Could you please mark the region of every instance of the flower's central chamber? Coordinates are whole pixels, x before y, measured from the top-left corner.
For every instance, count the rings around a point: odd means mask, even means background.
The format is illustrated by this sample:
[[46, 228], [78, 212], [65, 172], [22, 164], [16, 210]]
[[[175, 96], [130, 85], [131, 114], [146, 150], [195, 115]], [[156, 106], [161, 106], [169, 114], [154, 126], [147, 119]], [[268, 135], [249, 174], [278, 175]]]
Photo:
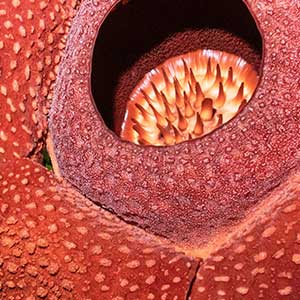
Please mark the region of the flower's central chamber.
[[133, 0], [119, 3], [106, 18], [100, 29], [94, 50], [92, 76], [92, 90], [96, 106], [107, 127], [113, 131], [122, 139], [141, 145], [166, 146], [201, 137], [233, 118], [250, 99], [258, 82], [262, 53], [261, 37], [252, 16], [242, 0], [233, 0], [225, 3], [215, 0], [210, 1], [188, 0], [157, 0], [153, 1], [143, 0]]
[[[260, 75], [262, 56], [262, 40], [255, 21], [244, 2], [240, 0], [222, 2], [218, 0], [132, 0], [125, 4], [117, 0], [108, 2], [103, 0], [96, 5], [91, 1], [84, 14], [78, 14], [64, 63], [61, 68], [50, 120], [50, 125], [55, 157], [60, 173], [90, 199], [129, 222], [160, 236], [164, 236], [186, 247], [199, 246], [211, 237], [241, 219], [259, 200], [258, 195], [263, 195], [274, 182], [261, 184], [257, 169], [250, 166], [248, 156], [252, 146], [245, 139], [257, 141], [254, 135], [263, 131], [255, 129], [255, 123], [246, 121], [246, 115], [259, 112], [255, 90]], [[258, 192], [253, 186], [261, 188]]]
[[224, 52], [213, 50], [199, 50], [194, 52], [172, 58], [148, 73], [133, 91], [127, 104], [125, 119], [122, 125], [121, 138], [142, 145], [153, 145], [158, 146], [171, 145], [192, 139], [198, 138], [214, 130], [234, 117], [246, 104], [250, 99], [256, 87], [259, 78], [253, 67], [237, 56]]

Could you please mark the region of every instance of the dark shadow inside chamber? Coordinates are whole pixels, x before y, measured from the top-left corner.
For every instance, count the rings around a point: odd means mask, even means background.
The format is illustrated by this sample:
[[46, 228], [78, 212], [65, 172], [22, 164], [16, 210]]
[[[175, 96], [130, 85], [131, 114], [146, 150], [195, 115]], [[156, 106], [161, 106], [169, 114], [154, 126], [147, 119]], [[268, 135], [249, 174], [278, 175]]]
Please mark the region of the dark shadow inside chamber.
[[96, 41], [93, 58], [92, 81], [92, 92], [95, 103], [107, 127], [119, 134], [120, 129], [126, 106], [126, 102], [132, 90], [147, 72], [170, 57], [201, 48], [217, 49], [240, 55], [259, 70], [262, 59], [262, 39], [254, 19], [246, 5], [240, 0], [221, 1], [215, 0], [131, 0], [126, 5], [120, 4], [109, 14], [101, 27]]

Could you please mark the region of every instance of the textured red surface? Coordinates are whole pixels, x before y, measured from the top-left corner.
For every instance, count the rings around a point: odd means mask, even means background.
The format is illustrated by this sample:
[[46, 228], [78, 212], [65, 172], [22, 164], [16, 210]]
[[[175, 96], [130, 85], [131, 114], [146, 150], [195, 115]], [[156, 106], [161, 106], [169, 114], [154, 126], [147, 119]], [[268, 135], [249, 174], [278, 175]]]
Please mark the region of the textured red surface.
[[75, 13], [75, 9], [80, 1], [76, 0], [38, 1], [24, 0], [0, 1], [0, 82], [0, 158], [4, 156], [19, 157], [27, 156], [38, 151], [40, 142], [43, 138], [47, 129], [46, 116], [48, 110], [49, 102], [52, 98], [52, 87], [57, 74], [58, 68], [71, 20]]
[[200, 268], [192, 290], [190, 300], [209, 299], [284, 299], [297, 300], [300, 296], [300, 192], [299, 188], [300, 178], [298, 173], [290, 177], [287, 183], [275, 191], [263, 201], [268, 204], [263, 209], [255, 211], [255, 216], [253, 220], [240, 225], [236, 235], [230, 237], [232, 241], [211, 255]]
[[[90, 102], [83, 102], [78, 108], [81, 114], [89, 113], [87, 119], [76, 117], [76, 102], [66, 108], [57, 102], [55, 109], [65, 109], [66, 121], [81, 121], [75, 131], [82, 128], [88, 131], [80, 136], [74, 135], [68, 123], [59, 128], [66, 144], [74, 153], [68, 151], [68, 155], [59, 153], [59, 157], [81, 160], [77, 162], [69, 160], [66, 169], [75, 165], [86, 177], [90, 171], [92, 176], [83, 181], [83, 190], [88, 189], [88, 179], [95, 181], [95, 192], [102, 196], [101, 186], [96, 184], [104, 175], [99, 170], [106, 172], [113, 197], [123, 175], [128, 181], [123, 183], [130, 190], [122, 190], [134, 199], [135, 193], [151, 205], [153, 190], [146, 190], [152, 179], [157, 183], [156, 189], [171, 186], [171, 181], [163, 183], [162, 179], [177, 180], [184, 164], [188, 166], [201, 164], [202, 160], [188, 155], [197, 153], [201, 156], [199, 148], [212, 150], [213, 145], [219, 149], [214, 152], [224, 156], [211, 157], [211, 164], [205, 171], [218, 171], [217, 161], [224, 167], [223, 173], [213, 173], [223, 184], [235, 163], [238, 173], [247, 172], [253, 175], [252, 188], [253, 196], [259, 196], [264, 189], [271, 188], [276, 183], [275, 174], [286, 174], [286, 180], [261, 201], [231, 233], [224, 233], [222, 237], [223, 245], [216, 246], [203, 260], [184, 255], [169, 242], [128, 224], [93, 204], [71, 186], [31, 160], [15, 157], [21, 155], [27, 155], [34, 145], [35, 134], [30, 135], [22, 128], [22, 124], [32, 124], [32, 100], [26, 101], [22, 106], [19, 96], [27, 93], [13, 93], [10, 87], [14, 78], [22, 78], [24, 68], [17, 68], [6, 74], [0, 84], [0, 90], [14, 95], [7, 104], [4, 94], [0, 106], [0, 299], [17, 300], [56, 299], [93, 300], [143, 300], [258, 299], [285, 299], [298, 300], [300, 296], [300, 204], [299, 173], [297, 165], [298, 127], [299, 66], [300, 54], [297, 47], [299, 22], [296, 18], [300, 9], [299, 4], [293, 1], [277, 1], [273, 8], [270, 1], [251, 1], [267, 35], [266, 60], [262, 84], [251, 104], [241, 117], [206, 139], [190, 146], [156, 150], [151, 148], [148, 155], [158, 152], [161, 156], [154, 157], [146, 155], [143, 149], [122, 142], [123, 149], [115, 137], [106, 132], [103, 124], [97, 136], [102, 142], [92, 136], [89, 118], [97, 120], [98, 116], [90, 107]], [[29, 6], [36, 17], [41, 12], [52, 17], [52, 4], [57, 12], [56, 20], [64, 20], [65, 10], [56, 8], [68, 7], [74, 2], [62, 0], [58, 2], [11, 0], [0, 13], [0, 17], [7, 14], [22, 16]], [[75, 89], [76, 84], [83, 85], [77, 72], [76, 79], [69, 82], [66, 91], [75, 97], [88, 92], [86, 87]], [[164, 177], [155, 179], [157, 174], [153, 167], [165, 167], [175, 162], [178, 169], [174, 174], [178, 177], [166, 175], [174, 166], [167, 167]], [[6, 46], [2, 50], [1, 63], [6, 67], [16, 48]], [[84, 141], [81, 147], [97, 146], [105, 160], [88, 150], [82, 158], [77, 146]], [[135, 168], [147, 176], [145, 184], [140, 184], [137, 174], [131, 176], [128, 168]], [[86, 0], [85, 5], [95, 5], [104, 13], [107, 1]], [[212, 200], [222, 201], [221, 192], [228, 198], [228, 187], [224, 185]], [[124, 201], [121, 206], [128, 211], [136, 209], [137, 203]], [[33, 132], [47, 127], [43, 120], [32, 126]], [[47, 72], [56, 65], [55, 60], [41, 72], [41, 76], [47, 78]], [[16, 127], [18, 134], [11, 135], [7, 133], [8, 124]], [[172, 209], [167, 213], [169, 226], [173, 226]], [[243, 132], [247, 128], [245, 139], [241, 140], [236, 125]], [[44, 98], [37, 97], [37, 106], [45, 107]], [[23, 37], [23, 29], [17, 29], [22, 33], [17, 41], [29, 40], [31, 36]], [[65, 62], [62, 74], [73, 71]], [[224, 154], [223, 143], [232, 149], [230, 154]], [[86, 33], [76, 23], [73, 32]], [[146, 211], [134, 217], [143, 225], [142, 218]], [[238, 152], [251, 145], [253, 152]], [[141, 164], [130, 166], [131, 162], [138, 158]], [[21, 152], [14, 151], [16, 143], [20, 143]], [[173, 204], [170, 198], [158, 205]], [[241, 179], [240, 193], [247, 184]], [[204, 206], [200, 206], [200, 213], [205, 215]], [[44, 94], [52, 90], [48, 84]], [[288, 177], [288, 168], [295, 168]], [[38, 58], [46, 59], [44, 51]], [[169, 236], [174, 239], [174, 227]], [[79, 55], [81, 51], [73, 50], [75, 55]], [[94, 16], [90, 6], [90, 19]], [[119, 199], [112, 197], [109, 203]], [[162, 194], [171, 191], [162, 189]], [[98, 165], [97, 172], [91, 172]], [[174, 184], [183, 185], [180, 180]], [[185, 202], [188, 211], [190, 203]], [[182, 208], [182, 204], [178, 203], [178, 209]], [[29, 88], [25, 83], [22, 88]], [[14, 116], [11, 120], [7, 114]], [[72, 54], [69, 47], [68, 55]]]
[[51, 300], [58, 299], [96, 300], [153, 299], [153, 295], [162, 299], [185, 299], [192, 279], [194, 276], [198, 261], [175, 251], [172, 246], [122, 222], [110, 214], [100, 209], [68, 186], [59, 182], [41, 166], [29, 160], [17, 159], [13, 161], [0, 161], [0, 299], [47, 299]]
[[55, 153], [62, 174], [90, 198], [120, 215], [126, 220], [134, 222], [150, 231], [167, 237], [174, 241], [191, 241], [195, 244], [217, 228], [244, 216], [247, 209], [259, 202], [262, 196], [281, 182], [297, 164], [299, 155], [299, 71], [300, 58], [298, 48], [299, 41], [300, 9], [298, 4], [291, 5], [291, 1], [281, 1], [275, 4], [264, 0], [246, 2], [255, 17], [264, 39], [264, 60], [261, 81], [255, 94], [248, 106], [239, 116], [218, 130], [199, 140], [181, 144], [170, 148], [141, 147], [120, 141], [113, 133], [108, 130], [94, 108], [89, 90], [90, 62], [94, 41], [101, 23], [112, 6], [116, 2], [98, 1], [96, 6], [92, 1], [85, 1], [70, 33], [70, 41], [59, 77], [54, 104], [51, 112], [50, 125], [51, 133], [54, 138]]

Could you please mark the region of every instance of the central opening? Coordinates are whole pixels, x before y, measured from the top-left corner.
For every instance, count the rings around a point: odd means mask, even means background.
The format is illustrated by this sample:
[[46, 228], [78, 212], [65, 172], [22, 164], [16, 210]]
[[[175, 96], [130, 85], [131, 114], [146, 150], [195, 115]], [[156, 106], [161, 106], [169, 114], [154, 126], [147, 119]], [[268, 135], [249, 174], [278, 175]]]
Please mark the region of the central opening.
[[228, 53], [215, 50], [199, 50], [172, 58], [156, 68], [147, 73], [131, 94], [127, 104], [125, 118], [121, 130], [121, 138], [136, 144], [161, 146], [172, 145], [203, 136], [209, 133], [234, 117], [246, 104], [253, 94], [258, 82], [258, 75], [252, 66], [239, 57]]
[[107, 17], [99, 32], [94, 51], [92, 75], [92, 90], [95, 103], [107, 127], [113, 131], [122, 139], [142, 145], [151, 145], [164, 146], [203, 136], [233, 118], [246, 104], [251, 98], [258, 82], [262, 57], [262, 40], [254, 19], [243, 1], [232, 0], [229, 4], [218, 1], [181, 0], [167, 1], [132, 0], [125, 4], [120, 3]]

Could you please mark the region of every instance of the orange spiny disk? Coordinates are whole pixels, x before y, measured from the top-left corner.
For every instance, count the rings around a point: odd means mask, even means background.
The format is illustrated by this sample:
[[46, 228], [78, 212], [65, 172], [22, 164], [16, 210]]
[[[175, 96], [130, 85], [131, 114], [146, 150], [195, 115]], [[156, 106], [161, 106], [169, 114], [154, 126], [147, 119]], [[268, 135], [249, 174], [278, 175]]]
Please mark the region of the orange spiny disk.
[[[155, 69], [147, 73], [131, 94], [127, 106], [125, 119], [122, 125], [121, 138], [137, 144], [146, 144], [139, 142], [145, 140], [151, 145], [159, 146], [170, 145], [200, 137], [207, 134], [231, 119], [241, 110], [250, 99], [258, 83], [258, 75], [252, 66], [248, 64], [240, 57], [224, 52], [213, 50], [200, 50], [171, 58]], [[147, 130], [136, 130], [138, 124]], [[151, 134], [151, 141], [148, 139]]]

